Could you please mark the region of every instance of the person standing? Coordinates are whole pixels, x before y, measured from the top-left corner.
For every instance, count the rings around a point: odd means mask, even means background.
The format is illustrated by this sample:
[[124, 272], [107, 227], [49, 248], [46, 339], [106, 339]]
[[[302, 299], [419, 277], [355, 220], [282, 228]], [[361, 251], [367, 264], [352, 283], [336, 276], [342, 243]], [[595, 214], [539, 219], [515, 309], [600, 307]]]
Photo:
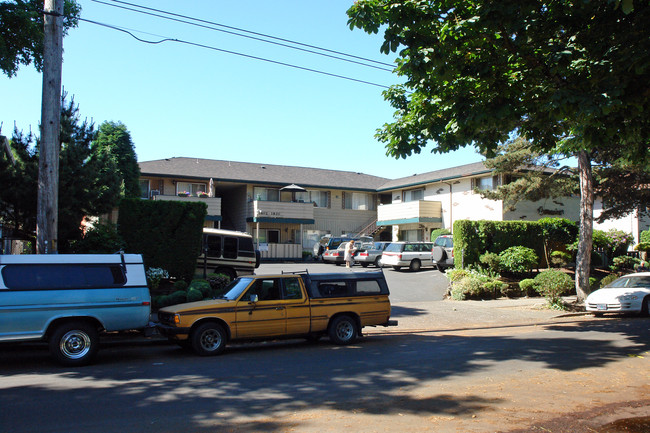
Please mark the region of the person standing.
[[344, 259], [346, 263], [346, 268], [350, 268], [354, 263], [354, 258], [353, 260], [354, 253], [356, 250], [354, 243], [356, 241], [352, 240], [346, 244], [344, 252]]

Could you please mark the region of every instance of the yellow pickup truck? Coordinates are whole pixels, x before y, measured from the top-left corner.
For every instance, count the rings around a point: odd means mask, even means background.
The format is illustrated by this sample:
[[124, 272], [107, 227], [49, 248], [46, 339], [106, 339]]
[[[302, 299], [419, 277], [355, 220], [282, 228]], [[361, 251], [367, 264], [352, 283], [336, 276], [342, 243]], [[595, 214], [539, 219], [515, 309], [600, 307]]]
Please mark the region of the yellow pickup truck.
[[382, 271], [315, 274], [303, 273], [272, 275], [255, 275], [240, 277], [231, 282], [225, 294], [220, 298], [171, 306], [159, 310], [157, 326], [161, 333], [182, 346], [191, 348], [198, 354], [204, 356], [221, 354], [229, 341], [264, 340], [295, 337], [317, 339], [326, 334], [333, 343], [342, 345], [354, 342], [364, 326], [396, 326], [398, 321], [390, 320], [389, 290]]

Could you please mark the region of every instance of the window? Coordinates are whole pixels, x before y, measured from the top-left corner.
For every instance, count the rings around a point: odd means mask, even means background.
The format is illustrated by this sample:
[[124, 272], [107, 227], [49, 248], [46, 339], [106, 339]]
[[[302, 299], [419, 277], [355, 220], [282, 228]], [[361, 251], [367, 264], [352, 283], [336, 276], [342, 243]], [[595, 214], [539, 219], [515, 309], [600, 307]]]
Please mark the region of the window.
[[254, 200], [267, 201], [280, 201], [280, 193], [279, 189], [275, 188], [258, 187], [254, 187]]
[[420, 188], [420, 189], [409, 190], [403, 192], [404, 202], [409, 202], [423, 200], [424, 198], [424, 188]]
[[485, 177], [476, 178], [472, 179], [472, 188], [482, 190], [493, 190], [497, 188], [499, 184], [499, 176], [483, 176]]
[[178, 182], [176, 186], [177, 190], [176, 192], [179, 193], [185, 191], [189, 192], [191, 196], [197, 196], [199, 192], [207, 192], [206, 184], [195, 183], [183, 182]]
[[221, 236], [206, 236], [207, 255], [213, 257], [221, 257], [221, 244], [222, 240]]
[[378, 282], [375, 280], [370, 280], [366, 281], [357, 281], [356, 286], [356, 292], [359, 294], [377, 294], [381, 293], [381, 289]]
[[281, 299], [280, 287], [280, 283], [278, 279], [259, 279], [254, 281], [253, 285], [249, 288], [245, 295], [243, 299], [247, 300], [251, 299], [251, 295], [258, 295], [258, 301], [272, 301]]
[[238, 239], [234, 237], [224, 236], [223, 253], [223, 258], [237, 258], [238, 254]]
[[423, 241], [423, 231], [421, 230], [402, 230], [404, 231], [400, 231], [400, 240], [414, 242], [419, 241]]
[[326, 191], [309, 191], [309, 201], [313, 203], [318, 207], [323, 208], [327, 208], [328, 206], [328, 192]]
[[288, 278], [284, 280], [283, 295], [284, 299], [301, 299], [303, 298], [299, 280], [298, 278]]
[[374, 202], [372, 194], [362, 193], [351, 193], [347, 192], [349, 193], [344, 193], [344, 209], [361, 210], [375, 210]]
[[149, 184], [149, 180], [141, 180], [139, 181], [140, 189], [140, 198], [147, 199], [149, 198], [149, 189], [150, 191]]
[[275, 229], [268, 229], [267, 232], [267, 242], [270, 243], [279, 243], [280, 241], [280, 231]]
[[127, 281], [121, 265], [8, 265], [3, 268], [2, 273], [5, 284], [11, 290], [47, 290], [70, 289], [101, 288], [123, 286]]

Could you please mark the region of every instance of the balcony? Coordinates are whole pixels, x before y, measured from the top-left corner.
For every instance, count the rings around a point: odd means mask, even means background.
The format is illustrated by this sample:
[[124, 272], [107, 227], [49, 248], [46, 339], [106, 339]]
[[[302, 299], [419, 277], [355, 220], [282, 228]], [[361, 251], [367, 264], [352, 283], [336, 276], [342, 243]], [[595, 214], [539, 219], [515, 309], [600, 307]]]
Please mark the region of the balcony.
[[201, 202], [206, 204], [208, 208], [207, 211], [207, 215], [206, 219], [213, 221], [221, 221], [221, 198], [217, 197], [204, 197], [206, 198], [192, 196], [184, 197], [173, 195], [155, 195], [151, 197], [155, 200], [175, 201], [184, 202]]
[[270, 222], [285, 223], [310, 224], [314, 224], [314, 203], [286, 202], [266, 201], [256, 200], [248, 203], [247, 216], [248, 214], [247, 222]]
[[435, 201], [418, 200], [420, 201], [415, 201], [400, 203], [379, 205], [378, 210], [377, 226], [400, 225], [414, 223], [442, 223], [442, 206], [441, 202]]

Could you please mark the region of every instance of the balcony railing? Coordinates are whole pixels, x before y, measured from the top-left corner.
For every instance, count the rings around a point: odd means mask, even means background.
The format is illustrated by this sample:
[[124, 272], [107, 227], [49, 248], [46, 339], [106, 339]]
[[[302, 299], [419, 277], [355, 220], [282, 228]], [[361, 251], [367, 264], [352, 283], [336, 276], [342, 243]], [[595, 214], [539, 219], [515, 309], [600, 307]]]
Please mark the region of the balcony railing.
[[248, 209], [247, 214], [253, 222], [272, 221], [311, 224], [314, 222], [314, 207], [313, 203], [289, 202], [283, 202], [255, 200], [248, 203]]
[[378, 220], [377, 225], [391, 225], [411, 223], [438, 222], [442, 222], [442, 206], [441, 202], [435, 201], [418, 200], [420, 201], [415, 201], [400, 203], [379, 205], [378, 210]]
[[217, 216], [221, 216], [221, 197], [200, 197], [192, 196], [184, 197], [173, 195], [156, 195], [152, 197], [155, 200], [177, 201], [184, 202], [200, 202], [204, 203], [208, 206], [207, 215], [212, 217]]

